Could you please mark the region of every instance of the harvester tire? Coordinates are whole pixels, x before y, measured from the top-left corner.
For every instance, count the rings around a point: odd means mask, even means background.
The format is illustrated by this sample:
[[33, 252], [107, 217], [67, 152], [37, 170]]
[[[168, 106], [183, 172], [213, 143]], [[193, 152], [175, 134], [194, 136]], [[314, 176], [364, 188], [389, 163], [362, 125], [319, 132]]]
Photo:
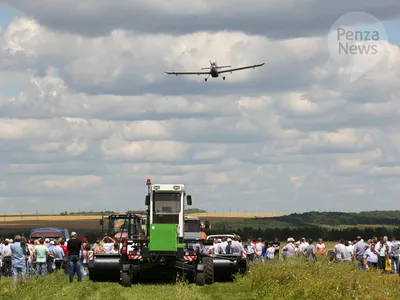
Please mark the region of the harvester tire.
[[205, 284], [205, 276], [204, 272], [198, 272], [196, 275], [195, 281], [196, 279], [196, 285], [199, 286], [204, 286]]
[[121, 275], [121, 282], [122, 286], [127, 287], [131, 287], [132, 285], [131, 278], [128, 272], [122, 272]]
[[203, 261], [204, 267], [205, 284], [213, 284], [214, 282], [214, 265], [212, 257], [204, 257]]

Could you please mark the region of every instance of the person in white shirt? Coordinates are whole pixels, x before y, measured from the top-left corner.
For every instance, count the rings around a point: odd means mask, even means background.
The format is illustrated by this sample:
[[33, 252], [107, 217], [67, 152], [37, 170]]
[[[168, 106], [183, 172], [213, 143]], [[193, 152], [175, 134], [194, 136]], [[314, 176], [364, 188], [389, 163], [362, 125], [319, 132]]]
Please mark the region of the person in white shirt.
[[291, 257], [295, 255], [296, 254], [295, 249], [296, 251], [296, 247], [293, 244], [294, 240], [295, 242], [294, 238], [290, 237], [287, 240], [287, 244], [283, 247], [282, 252], [283, 258]]
[[260, 238], [259, 237], [255, 246], [255, 256], [256, 260], [259, 260], [264, 261], [262, 255], [262, 247], [263, 249], [262, 239]]
[[343, 261], [346, 256], [346, 248], [344, 244], [345, 242], [342, 238], [336, 246], [335, 245], [334, 251], [335, 257], [334, 255], [335, 261], [335, 262], [339, 262]]
[[222, 242], [221, 242], [219, 250], [220, 254], [226, 254], [226, 248], [228, 244], [227, 240], [226, 238], [222, 238]]
[[105, 236], [102, 241], [104, 242], [103, 246], [106, 252], [106, 254], [110, 254], [111, 250], [114, 248], [114, 244], [117, 243], [115, 240], [110, 237], [106, 236]]
[[304, 236], [303, 238], [302, 236], [301, 241], [298, 252], [300, 254], [298, 255], [303, 255], [304, 250], [309, 246], [308, 242], [306, 240]]
[[295, 244], [295, 254], [298, 255], [299, 255], [299, 251], [300, 241], [297, 241]]
[[30, 239], [27, 243], [27, 248], [29, 252], [29, 256], [27, 252], [26, 259], [27, 266], [26, 273], [27, 277], [31, 279], [32, 278], [34, 273], [33, 266], [34, 256], [35, 250], [31, 240]]
[[[389, 252], [390, 252], [390, 248], [387, 242], [387, 237], [385, 237], [384, 237], [377, 243], [375, 248], [379, 253], [379, 259], [378, 264], [379, 262], [379, 268], [385, 271], [385, 262]], [[385, 238], [386, 238], [386, 242], [385, 239]]]
[[352, 253], [354, 252], [354, 245], [352, 241], [348, 241], [349, 246], [348, 246]]
[[266, 251], [267, 257], [267, 261], [269, 261], [274, 260], [275, 254], [275, 247], [274, 247], [272, 242], [269, 242], [268, 245], [268, 247]]
[[215, 239], [214, 242], [213, 248], [213, 252], [214, 254], [218, 254], [219, 243], [223, 242], [222, 241], [221, 239]]
[[7, 238], [4, 243], [3, 254], [2, 252], [3, 268], [4, 271], [3, 275], [5, 275], [7, 277], [11, 277], [12, 275], [12, 263], [11, 256], [12, 254], [10, 242]]
[[345, 241], [345, 245], [344, 256], [343, 260], [349, 263], [350, 263], [354, 260], [354, 256], [352, 247], [350, 247], [349, 242], [350, 241]]

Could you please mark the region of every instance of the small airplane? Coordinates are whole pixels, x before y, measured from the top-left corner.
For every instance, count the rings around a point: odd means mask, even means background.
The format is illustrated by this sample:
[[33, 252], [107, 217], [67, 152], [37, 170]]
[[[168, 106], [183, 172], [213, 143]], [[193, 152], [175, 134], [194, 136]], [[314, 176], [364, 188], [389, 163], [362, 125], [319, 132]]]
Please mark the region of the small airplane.
[[[206, 79], [205, 77], [205, 82], [211, 75], [211, 77], [216, 78], [222, 73], [232, 72], [251, 68], [255, 69], [256, 67], [260, 67], [264, 65], [264, 63], [256, 65], [248, 66], [220, 71], [218, 70], [224, 68], [229, 68], [232, 66], [217, 66], [216, 62], [211, 62], [210, 60], [210, 67], [200, 69], [204, 70], [208, 69], [210, 71], [204, 72], [165, 72], [166, 74], [179, 76], [177, 75], [208, 75]], [[222, 79], [225, 80], [225, 76], [222, 76]]]

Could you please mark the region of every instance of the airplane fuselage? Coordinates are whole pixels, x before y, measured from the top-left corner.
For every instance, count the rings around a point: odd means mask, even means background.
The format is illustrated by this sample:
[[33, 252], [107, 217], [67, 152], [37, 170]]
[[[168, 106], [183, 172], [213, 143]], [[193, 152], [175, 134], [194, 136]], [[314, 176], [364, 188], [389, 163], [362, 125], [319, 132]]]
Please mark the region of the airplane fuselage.
[[217, 68], [214, 67], [210, 69], [210, 75], [215, 78], [219, 76], [217, 69]]

